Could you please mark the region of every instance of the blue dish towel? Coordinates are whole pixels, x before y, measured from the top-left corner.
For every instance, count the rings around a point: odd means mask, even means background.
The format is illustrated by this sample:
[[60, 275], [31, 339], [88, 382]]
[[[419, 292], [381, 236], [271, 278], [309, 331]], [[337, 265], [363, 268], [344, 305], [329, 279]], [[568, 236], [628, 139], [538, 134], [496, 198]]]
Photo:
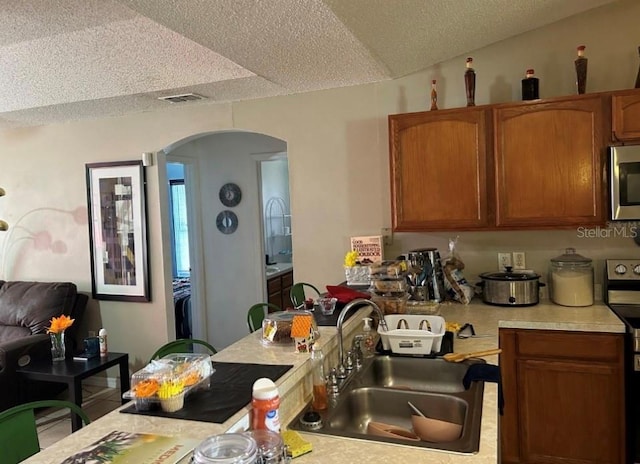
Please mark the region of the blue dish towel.
[[500, 415], [503, 415], [504, 403], [504, 399], [502, 390], [501, 375], [499, 366], [490, 364], [480, 363], [470, 365], [463, 379], [463, 385], [466, 390], [469, 389], [473, 381], [480, 381], [493, 382], [498, 384], [498, 406]]

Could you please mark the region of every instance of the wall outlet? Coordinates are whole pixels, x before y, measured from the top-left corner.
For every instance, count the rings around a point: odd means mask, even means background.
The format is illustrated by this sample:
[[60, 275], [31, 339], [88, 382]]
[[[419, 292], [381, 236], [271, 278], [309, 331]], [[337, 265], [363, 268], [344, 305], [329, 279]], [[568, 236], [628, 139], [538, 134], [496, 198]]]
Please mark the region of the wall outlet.
[[512, 266], [512, 257], [511, 253], [498, 253], [498, 267], [500, 270], [504, 270], [508, 266]]
[[391, 228], [382, 228], [381, 230], [381, 234], [383, 237], [383, 245], [386, 246], [392, 246], [393, 244], [393, 232]]
[[525, 252], [513, 252], [513, 266], [514, 270], [523, 270], [526, 268], [525, 259]]

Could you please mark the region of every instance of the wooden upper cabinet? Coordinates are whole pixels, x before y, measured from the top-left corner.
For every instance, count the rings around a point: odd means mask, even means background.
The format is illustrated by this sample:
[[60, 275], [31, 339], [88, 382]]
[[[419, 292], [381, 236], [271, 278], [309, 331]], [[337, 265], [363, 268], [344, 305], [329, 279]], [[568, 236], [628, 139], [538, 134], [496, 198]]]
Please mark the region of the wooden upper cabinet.
[[394, 231], [457, 230], [487, 228], [492, 222], [488, 209], [487, 122], [487, 108], [478, 107], [473, 109], [445, 110], [395, 115], [389, 116], [390, 165], [393, 227]]
[[496, 182], [495, 187], [497, 203], [496, 224], [498, 228], [557, 228], [604, 224], [605, 218], [604, 206], [603, 171], [604, 154], [606, 145], [603, 134], [604, 124], [604, 98], [600, 95], [529, 104], [499, 106], [494, 109]]
[[640, 89], [621, 92], [617, 92], [612, 97], [612, 141], [631, 141], [640, 142]]

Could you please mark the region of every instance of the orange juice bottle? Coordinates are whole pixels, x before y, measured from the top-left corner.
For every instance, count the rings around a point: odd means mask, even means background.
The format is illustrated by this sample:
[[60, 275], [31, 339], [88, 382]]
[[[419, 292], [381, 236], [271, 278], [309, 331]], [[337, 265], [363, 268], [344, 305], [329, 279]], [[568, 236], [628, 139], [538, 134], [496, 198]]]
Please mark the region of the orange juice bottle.
[[311, 350], [313, 385], [313, 395], [312, 408], [315, 410], [323, 410], [328, 408], [328, 398], [325, 375], [324, 374], [324, 357], [321, 349], [314, 343]]

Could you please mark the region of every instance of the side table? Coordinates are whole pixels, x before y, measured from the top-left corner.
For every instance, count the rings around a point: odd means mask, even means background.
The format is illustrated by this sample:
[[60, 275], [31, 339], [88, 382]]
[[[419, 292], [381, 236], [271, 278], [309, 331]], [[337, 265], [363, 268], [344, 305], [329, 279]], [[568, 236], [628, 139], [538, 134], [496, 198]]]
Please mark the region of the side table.
[[[38, 360], [16, 370], [25, 381], [30, 380], [46, 381], [67, 384], [69, 391], [69, 400], [82, 407], [82, 380], [92, 376], [109, 368], [119, 365], [120, 375], [120, 389], [121, 395], [130, 388], [130, 382], [128, 362], [128, 354], [111, 352], [105, 357], [97, 357], [84, 361], [76, 361], [69, 357], [63, 362], [54, 362], [50, 360]], [[82, 427], [82, 420], [74, 414], [71, 414], [72, 432], [76, 431]], [[122, 405], [129, 401], [122, 399]]]

